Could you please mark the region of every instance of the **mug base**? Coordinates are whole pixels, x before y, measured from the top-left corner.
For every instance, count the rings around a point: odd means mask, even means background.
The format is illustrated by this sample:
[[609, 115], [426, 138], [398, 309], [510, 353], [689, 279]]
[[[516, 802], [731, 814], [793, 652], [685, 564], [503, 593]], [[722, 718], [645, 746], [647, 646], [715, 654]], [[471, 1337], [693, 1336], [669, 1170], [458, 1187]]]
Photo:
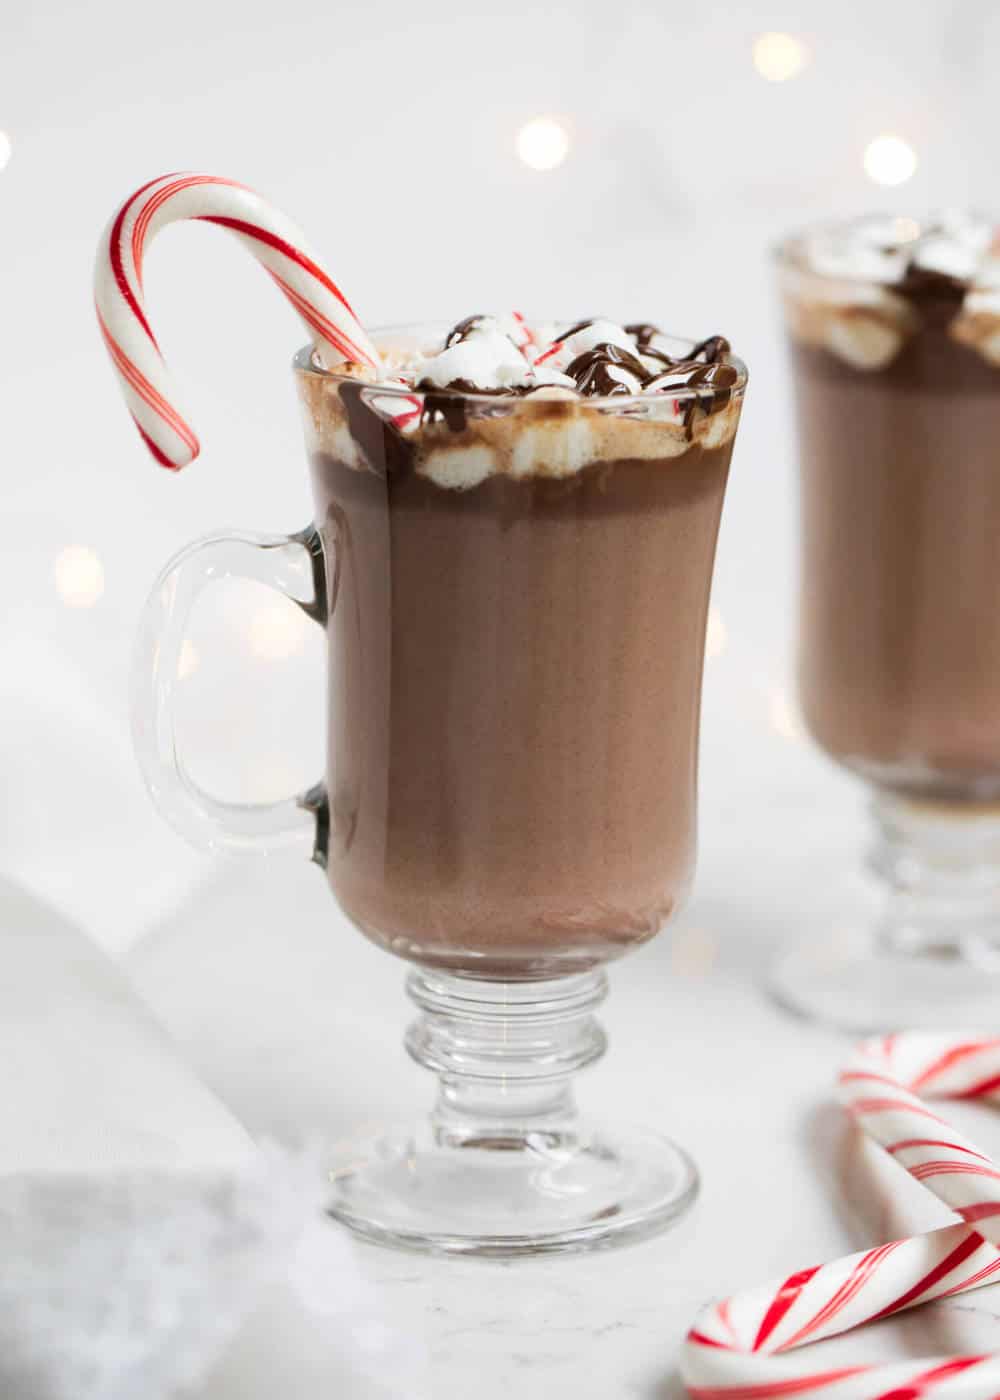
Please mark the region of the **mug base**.
[[426, 1119], [411, 1128], [400, 1128], [341, 1145], [329, 1172], [334, 1192], [328, 1214], [370, 1241], [429, 1254], [506, 1257], [593, 1250], [638, 1240], [666, 1229], [690, 1207], [698, 1192], [698, 1174], [688, 1155], [670, 1141], [644, 1129], [586, 1129], [576, 1123], [571, 1134], [540, 1132], [508, 1137], [457, 1137]]
[[960, 948], [936, 954], [928, 951], [908, 952], [887, 947], [875, 933], [839, 930], [828, 940], [814, 940], [786, 951], [770, 970], [769, 989], [781, 1006], [806, 1018], [851, 1032], [876, 1033], [906, 1029], [995, 1027], [1000, 997], [1000, 956], [994, 948]]

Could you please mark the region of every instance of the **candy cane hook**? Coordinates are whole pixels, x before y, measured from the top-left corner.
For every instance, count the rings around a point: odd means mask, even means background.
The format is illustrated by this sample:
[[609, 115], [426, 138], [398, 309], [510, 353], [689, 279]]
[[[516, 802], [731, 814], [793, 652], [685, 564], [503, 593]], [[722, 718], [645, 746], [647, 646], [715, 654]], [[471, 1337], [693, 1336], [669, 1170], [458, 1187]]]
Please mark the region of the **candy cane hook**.
[[108, 224], [99, 246], [95, 270], [95, 301], [101, 331], [134, 421], [153, 457], [164, 467], [177, 471], [199, 455], [199, 441], [180, 408], [172, 379], [147, 318], [143, 287], [143, 259], [150, 242], [166, 225], [188, 219], [214, 223], [231, 231], [271, 276], [305, 324], [322, 362], [330, 366], [346, 360], [378, 369], [379, 355], [343, 294], [313, 256], [296, 226], [250, 189], [235, 182], [206, 174], [169, 174], [143, 185], [125, 201]]

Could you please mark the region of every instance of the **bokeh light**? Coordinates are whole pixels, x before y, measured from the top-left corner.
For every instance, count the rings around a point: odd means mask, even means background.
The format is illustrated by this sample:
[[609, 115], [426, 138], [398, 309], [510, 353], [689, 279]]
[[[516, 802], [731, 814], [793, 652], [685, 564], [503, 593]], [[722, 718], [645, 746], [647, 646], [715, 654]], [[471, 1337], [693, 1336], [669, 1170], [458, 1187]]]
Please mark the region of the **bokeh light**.
[[779, 32], [768, 32], [758, 36], [754, 42], [752, 53], [754, 66], [761, 77], [770, 82], [784, 82], [797, 76], [803, 69], [808, 61], [808, 50], [802, 42], [790, 34]]
[[797, 742], [803, 739], [805, 733], [801, 717], [794, 701], [785, 690], [778, 688], [771, 693], [768, 706], [770, 727], [780, 737], [789, 741]]
[[706, 658], [713, 659], [722, 655], [726, 648], [728, 640], [728, 630], [717, 608], [712, 606], [709, 611], [706, 634]]
[[55, 586], [62, 601], [68, 606], [78, 608], [91, 607], [99, 601], [104, 591], [104, 570], [100, 558], [89, 546], [66, 546], [56, 557], [54, 567]]
[[183, 680], [191, 676], [197, 669], [200, 662], [200, 657], [196, 647], [190, 639], [185, 638], [182, 642], [178, 658], [177, 673], [178, 679]]
[[670, 946], [671, 972], [676, 975], [695, 978], [709, 976], [718, 959], [718, 939], [708, 928], [702, 926], [681, 924], [674, 930]]
[[305, 643], [309, 625], [306, 616], [292, 604], [276, 600], [261, 607], [252, 617], [249, 626], [249, 642], [251, 653], [264, 660], [280, 660], [290, 656], [301, 650]]
[[863, 160], [864, 168], [868, 176], [874, 183], [884, 186], [898, 186], [909, 180], [915, 172], [917, 165], [917, 155], [910, 144], [896, 135], [885, 133], [872, 140], [865, 150]]
[[541, 171], [556, 168], [566, 159], [570, 146], [570, 135], [564, 124], [552, 117], [538, 117], [521, 126], [517, 136], [517, 149], [520, 160], [530, 168]]
[[898, 216], [892, 220], [895, 239], [900, 243], [910, 242], [918, 238], [921, 233], [921, 226], [918, 220], [909, 216]]

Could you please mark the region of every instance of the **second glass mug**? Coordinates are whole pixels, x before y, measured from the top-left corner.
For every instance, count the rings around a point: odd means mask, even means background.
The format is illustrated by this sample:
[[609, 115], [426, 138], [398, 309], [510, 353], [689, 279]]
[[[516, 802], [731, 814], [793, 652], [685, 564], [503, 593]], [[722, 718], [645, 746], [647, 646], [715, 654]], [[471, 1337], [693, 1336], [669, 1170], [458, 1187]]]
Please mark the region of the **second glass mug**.
[[[340, 1148], [331, 1166], [332, 1214], [369, 1238], [424, 1250], [495, 1254], [588, 1248], [662, 1229], [695, 1198], [698, 1174], [682, 1149], [646, 1130], [611, 1131], [583, 1123], [575, 1110], [571, 1076], [604, 1053], [605, 1036], [593, 1014], [607, 992], [603, 964], [656, 935], [684, 897], [694, 862], [697, 745], [705, 627], [717, 530], [746, 378], [742, 364], [723, 406], [685, 388], [676, 397], [683, 430], [637, 398], [525, 398], [447, 391], [418, 396], [319, 370], [306, 349], [295, 360], [317, 511], [315, 525], [295, 537], [219, 534], [186, 549], [162, 573], [143, 615], [136, 669], [135, 733], [140, 762], [154, 798], [174, 826], [201, 846], [254, 850], [297, 842], [324, 868], [341, 910], [366, 935], [412, 964], [407, 990], [421, 1012], [405, 1038], [410, 1055], [439, 1075], [439, 1098], [429, 1121]], [[279, 803], [246, 805], [223, 802], [198, 789], [176, 753], [172, 701], [187, 617], [196, 598], [214, 579], [246, 576], [282, 591], [328, 632], [328, 757], [325, 783]], [[381, 334], [425, 343], [439, 328], [417, 327]]]
[[[812, 240], [856, 238], [872, 221], [864, 218], [807, 230], [786, 239], [777, 252], [799, 426], [801, 529], [799, 691], [806, 729], [828, 756], [869, 788], [872, 814], [866, 876], [830, 886], [837, 907], [825, 917], [818, 897], [812, 915], [813, 934], [778, 960], [771, 982], [780, 1000], [804, 1014], [859, 1032], [948, 1024], [992, 1026], [1000, 997], [1000, 644], [996, 528], [1000, 518], [1000, 372], [963, 325], [964, 285], [945, 274], [926, 272], [886, 288], [878, 262], [870, 277], [837, 266], [818, 270], [807, 255]], [[913, 249], [922, 227], [910, 218], [877, 222], [896, 255]]]

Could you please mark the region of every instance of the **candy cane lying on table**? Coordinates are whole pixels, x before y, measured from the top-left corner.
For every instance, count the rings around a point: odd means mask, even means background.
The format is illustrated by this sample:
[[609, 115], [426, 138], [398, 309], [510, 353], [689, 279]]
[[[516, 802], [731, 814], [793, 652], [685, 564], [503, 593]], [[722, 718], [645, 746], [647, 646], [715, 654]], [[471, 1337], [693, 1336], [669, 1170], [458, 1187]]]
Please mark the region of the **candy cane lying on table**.
[[908, 1033], [867, 1042], [857, 1049], [839, 1078], [841, 1099], [866, 1133], [958, 1215], [963, 1223], [909, 1239], [891, 1242], [815, 1268], [804, 1269], [775, 1284], [744, 1292], [705, 1309], [687, 1337], [681, 1362], [685, 1383], [694, 1400], [765, 1400], [769, 1397], [794, 1397], [801, 1400], [985, 1400], [1000, 1396], [1000, 1354], [925, 1359], [891, 1364], [817, 1367], [786, 1352], [931, 1300], [947, 1297], [1000, 1279], [1000, 1171], [989, 1158], [924, 1104], [923, 1098], [1000, 1099], [1000, 1039]]
[[266, 270], [303, 320], [323, 362], [329, 365], [349, 361], [379, 369], [379, 355], [344, 296], [315, 259], [295, 225], [246, 186], [207, 174], [170, 174], [147, 183], [128, 198], [112, 218], [100, 242], [95, 269], [95, 298], [101, 330], [137, 428], [157, 462], [175, 471], [192, 461], [200, 451], [197, 437], [179, 409], [173, 383], [147, 319], [142, 280], [144, 254], [153, 237], [168, 224], [183, 220], [207, 221], [230, 230]]

